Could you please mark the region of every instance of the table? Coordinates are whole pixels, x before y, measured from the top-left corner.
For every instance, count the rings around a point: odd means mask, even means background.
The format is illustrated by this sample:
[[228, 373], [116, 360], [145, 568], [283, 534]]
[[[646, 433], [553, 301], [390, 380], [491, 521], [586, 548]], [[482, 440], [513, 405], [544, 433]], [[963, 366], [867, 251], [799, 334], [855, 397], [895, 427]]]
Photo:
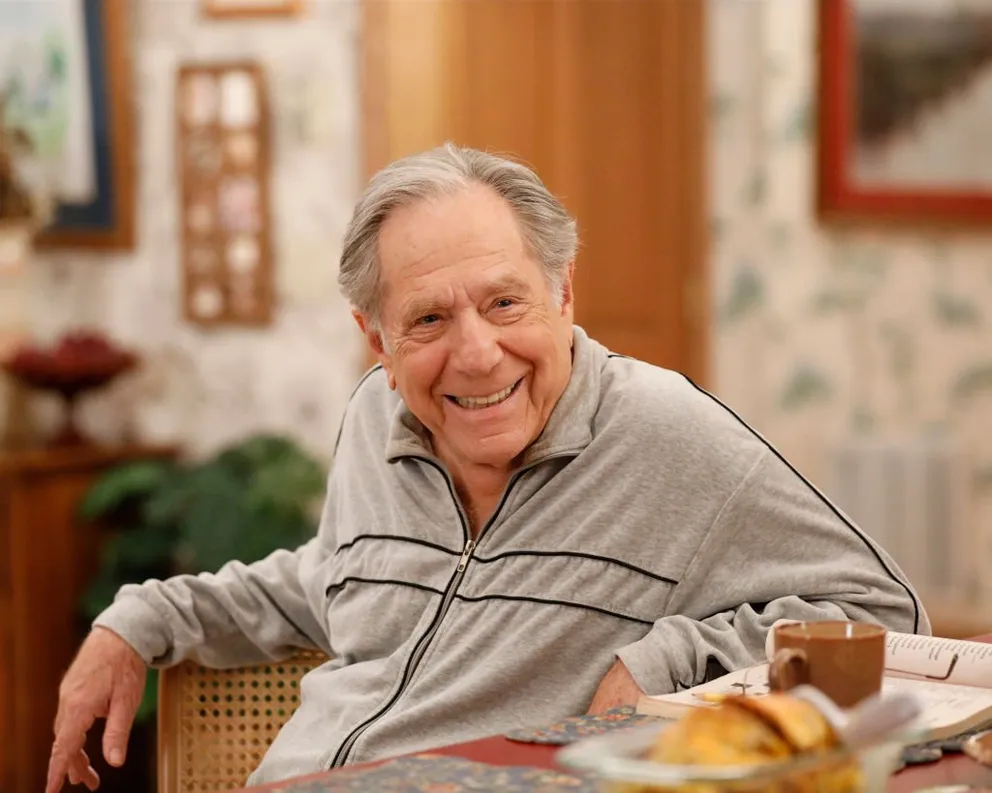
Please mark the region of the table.
[[[992, 788], [992, 768], [985, 767], [968, 757], [960, 754], [944, 756], [939, 762], [926, 765], [910, 766], [894, 775], [889, 782], [888, 793], [909, 793], [928, 787], [948, 785], [967, 785], [979, 788]], [[497, 765], [521, 765], [552, 769], [559, 768], [555, 762], [555, 755], [562, 747], [515, 742], [500, 736], [491, 737], [429, 750], [433, 754], [437, 754]], [[260, 793], [286, 785], [282, 782], [242, 789], [242, 793]], [[293, 781], [317, 781], [328, 778], [336, 772], [330, 771], [299, 778]], [[992, 633], [972, 638], [973, 641], [992, 643]]]
[[[927, 787], [949, 785], [968, 785], [978, 788], [992, 788], [992, 768], [985, 768], [964, 755], [952, 755], [932, 764], [907, 768], [893, 776], [889, 784], [889, 793], [910, 793]], [[561, 747], [513, 742], [500, 736], [492, 737], [431, 750], [431, 754], [438, 754], [497, 765], [525, 765], [551, 769], [558, 768], [555, 762], [555, 754]], [[282, 782], [242, 789], [241, 793], [261, 793], [286, 785]], [[292, 781], [317, 781], [329, 778], [333, 771], [302, 777]]]

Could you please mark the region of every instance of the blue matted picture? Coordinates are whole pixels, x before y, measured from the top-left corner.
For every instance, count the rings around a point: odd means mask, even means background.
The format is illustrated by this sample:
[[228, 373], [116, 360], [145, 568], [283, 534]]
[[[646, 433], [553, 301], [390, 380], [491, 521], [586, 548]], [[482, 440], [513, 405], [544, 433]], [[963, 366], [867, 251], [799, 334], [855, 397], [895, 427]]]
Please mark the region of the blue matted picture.
[[56, 205], [53, 219], [37, 240], [38, 247], [78, 247], [108, 249], [132, 249], [135, 235], [134, 186], [130, 61], [125, 0], [6, 0], [0, 3], [0, 92], [5, 97], [4, 122], [25, 130], [33, 145], [32, 165], [54, 195]]

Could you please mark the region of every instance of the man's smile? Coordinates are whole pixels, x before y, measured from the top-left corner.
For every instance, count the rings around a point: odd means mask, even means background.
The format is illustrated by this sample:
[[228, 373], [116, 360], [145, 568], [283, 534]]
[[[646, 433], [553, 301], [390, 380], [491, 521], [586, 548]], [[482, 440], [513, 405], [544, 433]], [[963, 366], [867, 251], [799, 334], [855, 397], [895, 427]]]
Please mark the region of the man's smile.
[[462, 408], [470, 410], [475, 410], [487, 408], [500, 404], [509, 398], [517, 389], [523, 381], [523, 377], [509, 386], [501, 390], [491, 394], [483, 396], [463, 396], [445, 395], [448, 400]]

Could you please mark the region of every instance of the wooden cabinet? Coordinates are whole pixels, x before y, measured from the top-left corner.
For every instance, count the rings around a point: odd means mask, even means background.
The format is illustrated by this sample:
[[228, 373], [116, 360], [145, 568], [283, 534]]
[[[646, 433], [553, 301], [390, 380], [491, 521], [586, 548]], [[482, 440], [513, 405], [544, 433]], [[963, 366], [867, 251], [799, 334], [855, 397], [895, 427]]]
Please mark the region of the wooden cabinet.
[[104, 529], [82, 523], [77, 517], [78, 506], [85, 491], [99, 475], [114, 465], [140, 458], [172, 456], [170, 449], [133, 447], [114, 448], [75, 447], [62, 449], [0, 452], [0, 793], [37, 793], [44, 789], [60, 680], [72, 659], [86, 628], [79, 616], [79, 600], [96, 569]]

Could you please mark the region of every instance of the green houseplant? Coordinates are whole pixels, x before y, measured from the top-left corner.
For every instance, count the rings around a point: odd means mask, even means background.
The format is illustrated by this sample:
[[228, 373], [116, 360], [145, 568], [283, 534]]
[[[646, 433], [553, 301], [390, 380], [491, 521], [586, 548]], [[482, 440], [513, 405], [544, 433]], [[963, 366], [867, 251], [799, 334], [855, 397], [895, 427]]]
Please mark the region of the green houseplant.
[[[287, 438], [262, 434], [238, 443], [201, 462], [139, 461], [114, 468], [97, 480], [86, 493], [79, 510], [86, 521], [101, 521], [115, 530], [102, 549], [98, 575], [85, 593], [81, 607], [84, 618], [91, 620], [110, 604], [121, 585], [183, 573], [214, 572], [231, 559], [251, 563], [280, 548], [295, 548], [314, 535], [319, 507], [326, 481], [323, 466]], [[157, 690], [157, 675], [151, 674], [137, 720], [144, 721], [154, 713]]]

